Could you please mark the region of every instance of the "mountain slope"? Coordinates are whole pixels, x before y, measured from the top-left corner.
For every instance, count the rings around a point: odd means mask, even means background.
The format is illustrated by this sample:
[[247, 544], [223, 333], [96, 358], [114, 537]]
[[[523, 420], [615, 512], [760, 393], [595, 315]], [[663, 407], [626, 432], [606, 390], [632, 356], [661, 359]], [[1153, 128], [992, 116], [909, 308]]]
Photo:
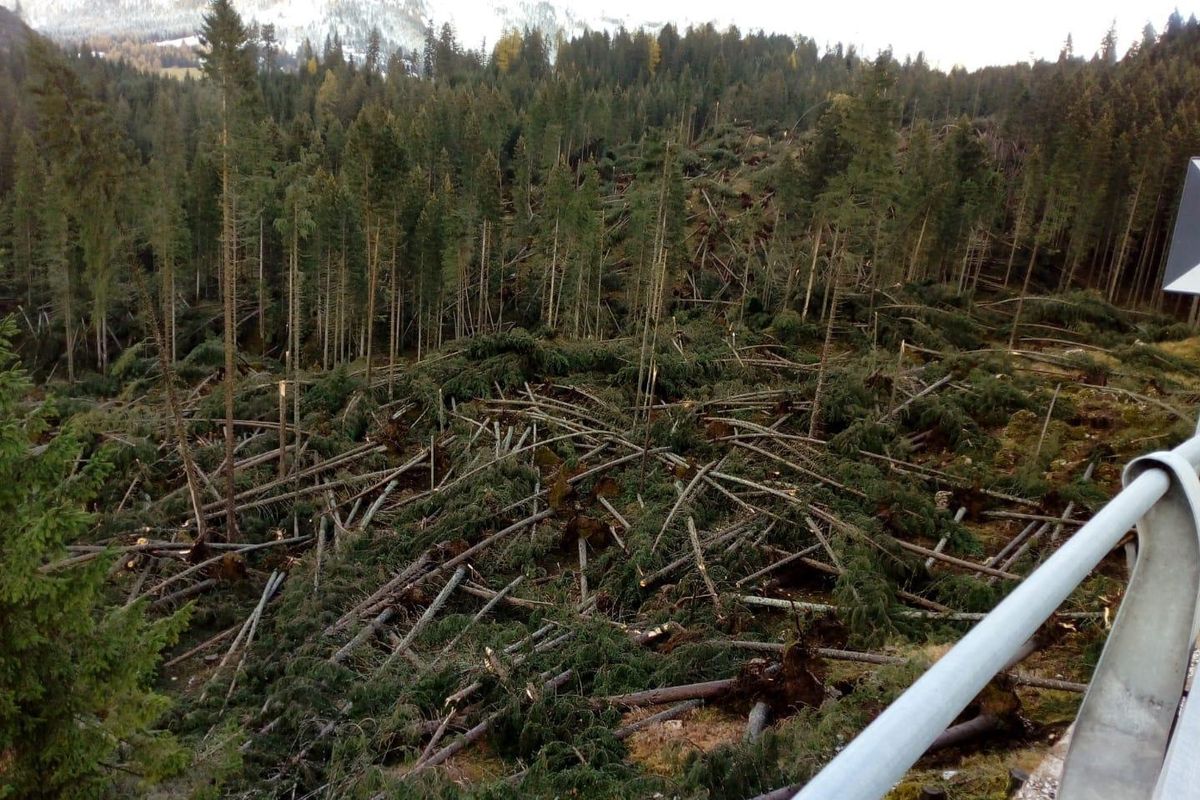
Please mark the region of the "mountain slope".
[[18, 16], [4, 7], [0, 7], [0, 52], [6, 52], [24, 44], [34, 33]]
[[[426, 7], [422, 0], [366, 0], [350, 2], [335, 0], [315, 0], [305, 3], [291, 3], [274, 0], [240, 0], [234, 4], [248, 22], [276, 25], [277, 35], [288, 48], [296, 48], [305, 37], [319, 43], [330, 30], [337, 30], [351, 47], [360, 39], [364, 41], [372, 26], [379, 25], [387, 40], [396, 44], [412, 45], [420, 40]], [[162, 40], [189, 35], [198, 29], [207, 3], [202, 0], [113, 0], [100, 4], [70, 0], [28, 0], [22, 4], [25, 20], [37, 30], [59, 41], [77, 41], [99, 36], [153, 40]]]
[[[327, 34], [336, 31], [350, 52], [364, 52], [372, 28], [378, 27], [387, 46], [420, 49], [428, 21], [452, 23], [463, 47], [478, 48], [486, 42], [489, 48], [505, 30], [538, 29], [552, 39], [560, 34], [568, 37], [588, 29], [614, 29], [620, 26], [658, 28], [648, 21], [608, 16], [602, 13], [584, 20], [565, 5], [544, 0], [434, 3], [423, 0], [310, 0], [298, 3], [282, 0], [238, 0], [234, 4], [248, 22], [275, 25], [277, 37], [286, 49], [296, 50], [306, 37], [318, 48]], [[37, 30], [59, 41], [78, 41], [100, 36], [146, 40], [169, 40], [195, 33], [207, 3], [203, 0], [107, 0], [102, 5], [81, 0], [23, 0], [23, 18]]]

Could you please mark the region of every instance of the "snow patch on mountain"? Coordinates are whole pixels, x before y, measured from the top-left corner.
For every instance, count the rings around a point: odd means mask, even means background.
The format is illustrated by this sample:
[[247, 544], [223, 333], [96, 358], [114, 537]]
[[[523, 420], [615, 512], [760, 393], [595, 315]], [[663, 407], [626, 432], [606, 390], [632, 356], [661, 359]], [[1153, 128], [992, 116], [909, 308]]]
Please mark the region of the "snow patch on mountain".
[[[639, 18], [636, 2], [620, 10], [567, 0], [335, 0], [234, 0], [234, 5], [248, 23], [275, 25], [275, 35], [285, 49], [296, 51], [306, 38], [319, 51], [326, 36], [336, 31], [348, 52], [364, 52], [372, 28], [379, 27], [385, 46], [419, 50], [423, 44], [426, 26], [431, 20], [437, 28], [449, 21], [462, 48], [488, 50], [508, 30], [539, 29], [551, 42], [560, 35], [568, 38], [589, 30], [646, 29], [658, 31], [662, 23]], [[30, 26], [59, 41], [76, 42], [99, 36], [127, 38], [171, 44], [191, 44], [208, 4], [206, 0], [20, 0], [22, 15]], [[0, 5], [15, 7], [18, 0], [0, 0]], [[675, 22], [684, 25], [695, 20], [680, 19]]]

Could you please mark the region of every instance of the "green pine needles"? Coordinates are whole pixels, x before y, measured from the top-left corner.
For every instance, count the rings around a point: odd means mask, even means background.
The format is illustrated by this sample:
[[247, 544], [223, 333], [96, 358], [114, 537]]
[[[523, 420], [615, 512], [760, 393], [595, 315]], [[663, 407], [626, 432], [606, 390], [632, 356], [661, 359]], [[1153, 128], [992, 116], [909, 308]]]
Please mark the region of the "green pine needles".
[[47, 564], [66, 556], [65, 546], [86, 531], [92, 518], [86, 506], [105, 473], [105, 458], [94, 455], [78, 468], [83, 438], [69, 433], [48, 437], [49, 404], [28, 402], [30, 383], [9, 343], [16, 327], [11, 319], [0, 324], [0, 520], [0, 739], [0, 798], [99, 797], [112, 789], [115, 780], [152, 779], [185, 765], [184, 754], [167, 734], [149, 728], [165, 709], [168, 699], [147, 689], [161, 650], [174, 643], [187, 618], [184, 612], [154, 622], [146, 621], [140, 603], [126, 608], [105, 604], [103, 592], [108, 559], [97, 559], [81, 567], [55, 569]]

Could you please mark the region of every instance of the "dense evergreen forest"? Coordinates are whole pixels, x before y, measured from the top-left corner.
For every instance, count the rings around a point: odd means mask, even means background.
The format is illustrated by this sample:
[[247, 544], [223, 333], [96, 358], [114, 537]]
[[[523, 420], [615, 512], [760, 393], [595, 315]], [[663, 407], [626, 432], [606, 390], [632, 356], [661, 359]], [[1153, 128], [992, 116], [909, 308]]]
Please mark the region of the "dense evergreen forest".
[[[463, 50], [448, 27], [431, 36], [412, 75], [410, 59], [371, 51], [360, 65], [346, 59], [335, 41], [303, 55], [298, 73], [280, 71], [275, 48], [247, 40], [242, 25], [214, 32], [205, 81], [163, 79], [87, 55], [72, 56], [46, 46], [6, 47], [0, 67], [0, 191], [4, 212], [4, 294], [22, 308], [39, 346], [35, 366], [102, 370], [142, 334], [134, 271], [145, 274], [167, 327], [173, 355], [187, 352], [206, 335], [228, 257], [235, 282], [238, 345], [251, 354], [280, 354], [291, 343], [300, 364], [328, 367], [359, 357], [392, 357], [512, 323], [579, 336], [610, 336], [636, 328], [659, 285], [667, 308], [716, 303], [774, 314], [788, 308], [822, 316], [829, 304], [812, 300], [810, 288], [834, 282], [859, 292], [912, 281], [950, 282], [961, 292], [992, 284], [1093, 288], [1120, 304], [1161, 303], [1157, 284], [1186, 162], [1200, 142], [1199, 25], [1175, 17], [1120, 56], [1110, 38], [1091, 59], [1073, 55], [1069, 41], [1058, 61], [945, 74], [917, 61], [818, 48], [811, 40], [711, 29], [590, 35], [552, 47], [536, 33], [509, 35], [489, 55]], [[758, 136], [777, 166], [744, 193], [755, 212], [686, 239], [684, 221], [716, 171], [738, 170], [724, 142]]]
[[[787, 797], [1111, 496], [1127, 459], [1192, 433], [1200, 389], [1197, 307], [1159, 291], [1187, 159], [1200, 153], [1200, 22], [1176, 15], [1121, 53], [1112, 33], [1085, 57], [1067, 40], [1059, 59], [968, 72], [786, 36], [700, 28], [589, 34], [566, 42], [513, 31], [483, 54], [431, 23], [423, 52], [347, 56], [335, 36], [292, 56], [247, 28], [228, 0], [214, 0], [202, 23], [197, 74], [166, 75], [44, 40], [0, 8], [0, 542], [0, 798], [139, 796], [160, 798]], [[1004, 798], [1071, 721], [1125, 584], [1126, 549], [1106, 560], [974, 704], [890, 797]]]

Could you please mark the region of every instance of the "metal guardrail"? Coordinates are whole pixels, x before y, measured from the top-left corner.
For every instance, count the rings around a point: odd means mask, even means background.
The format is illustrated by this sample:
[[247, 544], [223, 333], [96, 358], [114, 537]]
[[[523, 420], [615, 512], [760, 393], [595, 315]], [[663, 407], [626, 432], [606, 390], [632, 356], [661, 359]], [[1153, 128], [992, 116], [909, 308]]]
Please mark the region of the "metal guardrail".
[[1138, 556], [1125, 596], [1079, 712], [1057, 797], [1061, 800], [1175, 800], [1200, 797], [1200, 702], [1179, 705], [1198, 628], [1197, 599], [1200, 594], [1200, 478], [1200, 433], [1172, 450], [1137, 459], [1124, 470], [1124, 489], [1023, 582], [796, 794], [792, 800], [877, 800], [890, 789], [1136, 523], [1138, 532]]

